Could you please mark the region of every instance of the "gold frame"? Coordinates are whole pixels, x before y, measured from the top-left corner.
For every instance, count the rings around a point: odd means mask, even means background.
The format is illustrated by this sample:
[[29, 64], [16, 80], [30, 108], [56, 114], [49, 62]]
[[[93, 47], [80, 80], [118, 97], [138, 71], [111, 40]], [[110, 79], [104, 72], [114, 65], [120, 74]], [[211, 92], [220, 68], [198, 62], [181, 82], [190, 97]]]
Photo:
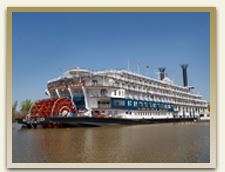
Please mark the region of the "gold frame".
[[[216, 71], [217, 67], [216, 60], [216, 7], [8, 7], [7, 10], [7, 75], [7, 95], [6, 99], [7, 105], [6, 109], [7, 115], [7, 168], [216, 168], [216, 125], [217, 103], [217, 75]], [[12, 107], [12, 12], [209, 12], [210, 14], [210, 100], [211, 114], [210, 125], [210, 163], [57, 163], [13, 163], [12, 160]]]

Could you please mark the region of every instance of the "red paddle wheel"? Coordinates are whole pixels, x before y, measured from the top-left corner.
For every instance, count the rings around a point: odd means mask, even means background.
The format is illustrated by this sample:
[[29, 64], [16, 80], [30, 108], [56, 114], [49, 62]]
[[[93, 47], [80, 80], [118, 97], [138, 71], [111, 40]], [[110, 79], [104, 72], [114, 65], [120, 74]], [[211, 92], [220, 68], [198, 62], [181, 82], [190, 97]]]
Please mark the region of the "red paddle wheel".
[[57, 98], [55, 99], [45, 99], [37, 101], [31, 108], [30, 111], [30, 117], [38, 118], [44, 117], [44, 118], [48, 117], [59, 116], [65, 116], [70, 112], [74, 112], [76, 111], [75, 108], [72, 103], [70, 99], [64, 98]]
[[[39, 118], [58, 117], [66, 117], [70, 112], [75, 113], [76, 111], [76, 109], [73, 104], [71, 100], [66, 98], [52, 98], [50, 99], [45, 99], [37, 101], [31, 108], [29, 114], [25, 117], [32, 119], [32, 118], [36, 119]], [[49, 127], [57, 127], [61, 125], [57, 123], [56, 123], [52, 124], [45, 124]], [[36, 128], [35, 123], [33, 123], [34, 128]], [[46, 127], [45, 125], [44, 127]]]

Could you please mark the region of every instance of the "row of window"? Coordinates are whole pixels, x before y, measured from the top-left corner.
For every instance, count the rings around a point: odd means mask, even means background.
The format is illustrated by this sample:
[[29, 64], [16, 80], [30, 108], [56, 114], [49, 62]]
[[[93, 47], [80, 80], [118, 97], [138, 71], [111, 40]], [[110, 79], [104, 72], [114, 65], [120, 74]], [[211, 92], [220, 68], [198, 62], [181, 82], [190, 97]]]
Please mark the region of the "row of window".
[[137, 107], [139, 105], [140, 107], [144, 107], [149, 108], [147, 107], [151, 108], [155, 108], [160, 107], [158, 108], [165, 109], [163, 108], [167, 109], [172, 108], [172, 105], [168, 104], [162, 104], [162, 103], [160, 104], [152, 102], [146, 102], [148, 101], [142, 102], [144, 101], [138, 101], [140, 102], [133, 100], [128, 100], [128, 106], [132, 106]]
[[171, 104], [162, 103], [158, 102], [143, 101], [124, 99], [113, 99], [112, 102], [113, 107], [117, 107], [119, 106], [121, 108], [136, 109], [143, 108], [147, 109], [151, 110], [150, 109], [162, 110], [166, 109], [164, 110], [173, 110], [173, 105]]
[[[150, 86], [156, 87], [159, 88], [168, 89], [168, 85], [163, 85], [165, 84], [155, 82], [140, 80], [135, 80], [132, 78], [133, 79], [129, 78], [125, 78], [131, 80], [131, 82], [137, 85], [138, 84], [143, 84], [149, 87]], [[186, 89], [178, 88], [174, 86], [173, 86], [170, 88], [174, 90], [175, 91], [187, 92], [186, 93], [188, 92]], [[121, 83], [117, 82], [118, 85], [121, 85], [119, 84]], [[139, 88], [142, 86], [137, 87]], [[123, 82], [122, 85], [124, 85]], [[129, 87], [131, 86], [129, 85], [128, 85]], [[122, 77], [123, 79], [123, 76]]]
[[200, 112], [206, 110], [204, 108], [200, 108], [194, 107], [196, 108], [192, 107], [193, 108], [189, 107], [181, 107], [179, 106], [177, 107], [178, 111], [182, 111], [186, 112], [184, 111], [189, 112]]
[[[128, 91], [127, 89], [126, 94], [128, 96], [132, 95], [130, 96], [141, 97], [145, 98], [158, 99], [166, 99], [164, 100], [168, 99], [168, 97], [164, 95], [159, 96], [150, 94], [148, 93], [140, 93], [140, 92], [138, 93], [134, 91]], [[174, 99], [178, 101], [185, 99], [195, 100], [197, 99], [193, 97], [188, 95], [179, 95], [175, 93], [169, 93], [166, 95], [170, 95], [173, 96], [173, 100]], [[155, 92], [157, 94], [166, 94], [161, 91], [152, 91]], [[177, 97], [174, 97], [175, 95]], [[163, 96], [165, 97], [160, 97]]]
[[133, 115], [147, 116], [156, 115], [166, 115], [161, 113], [162, 112], [128, 112], [127, 110], [126, 114]]
[[114, 96], [118, 96], [116, 95], [120, 96], [124, 96], [125, 95], [124, 91], [120, 90], [114, 90]]

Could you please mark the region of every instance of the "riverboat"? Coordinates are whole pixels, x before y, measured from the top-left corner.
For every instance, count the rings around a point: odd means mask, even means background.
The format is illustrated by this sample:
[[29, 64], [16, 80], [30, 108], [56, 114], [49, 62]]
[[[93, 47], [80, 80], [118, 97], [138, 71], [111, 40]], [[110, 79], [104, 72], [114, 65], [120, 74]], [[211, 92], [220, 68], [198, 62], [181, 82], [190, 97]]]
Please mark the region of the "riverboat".
[[188, 64], [181, 65], [183, 80], [183, 85], [177, 85], [165, 75], [165, 68], [159, 68], [159, 79], [157, 79], [127, 70], [115, 70], [95, 71], [79, 68], [74, 68], [67, 71], [61, 76], [57, 78], [48, 81], [45, 93], [49, 98], [35, 102], [27, 115], [17, 120], [18, 122], [34, 128], [38, 125], [46, 127], [69, 125], [71, 126], [86, 125], [97, 125], [95, 126], [114, 124], [128, 124], [147, 123], [196, 120], [205, 115], [209, 116], [208, 107], [208, 102], [202, 99], [202, 96], [193, 92], [193, 87], [188, 85], [187, 70]]

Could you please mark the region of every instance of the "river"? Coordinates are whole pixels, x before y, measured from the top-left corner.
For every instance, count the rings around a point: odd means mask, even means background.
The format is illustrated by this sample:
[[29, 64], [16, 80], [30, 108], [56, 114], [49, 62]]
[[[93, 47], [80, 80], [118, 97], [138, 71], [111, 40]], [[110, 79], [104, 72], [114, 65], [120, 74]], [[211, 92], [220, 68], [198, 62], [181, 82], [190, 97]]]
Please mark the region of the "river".
[[31, 129], [22, 129], [20, 125], [14, 123], [12, 136], [13, 142], [12, 146], [13, 156], [13, 163], [117, 163], [115, 162], [124, 163], [209, 163], [210, 159], [210, 127], [209, 122], [184, 122], [180, 123], [150, 124], [146, 125], [116, 126], [95, 127], [65, 128], [41, 129], [43, 128]]

